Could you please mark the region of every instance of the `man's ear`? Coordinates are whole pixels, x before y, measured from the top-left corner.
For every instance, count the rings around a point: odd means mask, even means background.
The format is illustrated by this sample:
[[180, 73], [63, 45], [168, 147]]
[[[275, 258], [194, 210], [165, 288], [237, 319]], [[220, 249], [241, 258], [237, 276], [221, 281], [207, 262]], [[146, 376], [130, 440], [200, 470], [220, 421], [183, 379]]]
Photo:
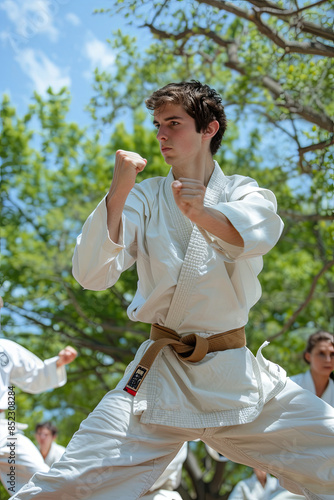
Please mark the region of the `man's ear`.
[[203, 133], [203, 137], [209, 139], [211, 139], [218, 131], [220, 127], [219, 122], [216, 120], [211, 121], [206, 129]]
[[310, 353], [308, 352], [307, 351], [304, 355], [304, 359], [308, 362], [310, 363]]

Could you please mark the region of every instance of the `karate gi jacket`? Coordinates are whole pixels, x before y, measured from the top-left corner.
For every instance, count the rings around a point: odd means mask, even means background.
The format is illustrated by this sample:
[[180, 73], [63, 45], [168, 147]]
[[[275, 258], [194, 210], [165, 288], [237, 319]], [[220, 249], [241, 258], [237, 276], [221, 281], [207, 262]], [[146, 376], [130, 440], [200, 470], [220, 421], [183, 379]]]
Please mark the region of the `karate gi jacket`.
[[[316, 395], [316, 391], [313, 380], [310, 370], [306, 371], [306, 372], [290, 377], [292, 381], [293, 381], [303, 388], [308, 390]], [[330, 377], [328, 385], [321, 397], [325, 402], [334, 407], [334, 381]]]
[[[250, 309], [261, 297], [261, 287], [257, 277], [262, 268], [262, 256], [275, 245], [281, 233], [283, 224], [276, 212], [276, 199], [272, 192], [259, 186], [255, 180], [239, 175], [225, 176], [216, 161], [215, 167], [206, 189], [204, 204], [224, 214], [238, 231], [244, 240], [244, 248], [229, 244], [192, 223], [178, 208], [173, 197], [171, 185], [174, 178], [171, 170], [167, 176], [147, 179], [135, 185], [126, 200], [118, 242], [112, 242], [108, 234], [106, 202], [104, 198], [86, 221], [78, 238], [73, 258], [73, 275], [83, 287], [93, 290], [103, 290], [114, 285], [123, 271], [136, 262], [138, 277], [137, 291], [128, 309], [129, 319], [149, 323], [157, 323], [172, 329], [183, 335], [193, 332], [205, 337], [246, 325]], [[141, 414], [141, 422], [191, 428], [214, 427], [252, 422], [260, 413], [264, 403], [280, 392], [285, 384], [285, 370], [262, 357], [261, 348], [255, 358], [247, 347], [207, 354], [202, 361], [195, 363], [180, 360], [168, 346], [160, 352], [134, 399], [134, 414]], [[123, 388], [131, 373], [152, 341], [147, 339], [141, 346], [118, 386]]]
[[50, 467], [55, 462], [59, 461], [59, 460], [65, 451], [65, 447], [53, 441], [51, 445], [50, 449], [44, 460], [46, 464]]
[[257, 478], [255, 472], [251, 477], [245, 480], [240, 481], [235, 487], [232, 492], [229, 496], [229, 500], [270, 500], [274, 498], [279, 488], [279, 484], [277, 479], [267, 474], [266, 484], [263, 489], [263, 487]]

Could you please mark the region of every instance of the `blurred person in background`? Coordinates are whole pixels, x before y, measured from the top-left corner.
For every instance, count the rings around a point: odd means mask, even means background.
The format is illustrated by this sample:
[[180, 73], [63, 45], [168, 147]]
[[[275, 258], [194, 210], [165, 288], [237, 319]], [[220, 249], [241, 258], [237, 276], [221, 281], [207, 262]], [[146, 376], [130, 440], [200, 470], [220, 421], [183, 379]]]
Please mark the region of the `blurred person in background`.
[[39, 450], [46, 464], [50, 467], [56, 461], [58, 461], [65, 451], [65, 447], [56, 443], [56, 439], [58, 434], [58, 428], [50, 422], [44, 422], [36, 425], [35, 432], [35, 438], [38, 443]]
[[316, 395], [330, 405], [334, 407], [334, 337], [331, 333], [324, 331], [317, 331], [308, 338], [307, 344], [304, 353], [304, 360], [309, 366], [309, 370], [289, 378], [303, 388], [308, 390]]
[[[49, 468], [36, 446], [22, 432], [29, 426], [16, 421], [16, 410], [15, 395], [17, 387], [28, 393], [37, 394], [54, 388], [63, 386], [67, 380], [65, 365], [70, 363], [77, 357], [77, 352], [73, 347], [67, 346], [59, 352], [57, 356], [43, 361], [31, 352], [15, 342], [0, 337], [0, 480], [10, 495], [18, 491], [30, 478], [37, 471], [47, 472]], [[0, 309], [4, 305], [0, 296]]]

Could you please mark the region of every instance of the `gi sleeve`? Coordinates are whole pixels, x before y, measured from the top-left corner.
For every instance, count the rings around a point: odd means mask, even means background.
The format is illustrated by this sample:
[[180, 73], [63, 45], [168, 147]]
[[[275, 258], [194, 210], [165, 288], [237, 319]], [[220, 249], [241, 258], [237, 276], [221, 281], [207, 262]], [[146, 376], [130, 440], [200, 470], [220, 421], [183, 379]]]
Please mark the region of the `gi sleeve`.
[[223, 253], [227, 261], [232, 262], [241, 259], [246, 259], [261, 256], [267, 253], [277, 242], [283, 230], [283, 222], [276, 212], [277, 208], [276, 198], [270, 190], [259, 187], [257, 183], [253, 179], [241, 176], [233, 176], [232, 182], [227, 186], [224, 200], [213, 206], [211, 208], [215, 209], [226, 216], [244, 240], [244, 247], [238, 247], [228, 243], [208, 232], [200, 228], [201, 232], [210, 245], [218, 251]]
[[10, 362], [9, 383], [16, 386], [25, 391], [32, 394], [37, 394], [54, 388], [63, 386], [67, 380], [65, 366], [57, 367], [56, 364], [59, 357], [57, 356], [43, 361], [28, 350], [16, 343], [3, 338], [1, 341], [1, 347], [8, 357]]
[[110, 239], [107, 224], [107, 218], [106, 197], [102, 200], [86, 221], [82, 229], [82, 233], [78, 236], [74, 253], [72, 273], [75, 278], [84, 288], [97, 291], [106, 289], [114, 285], [119, 278], [122, 272], [132, 266], [137, 258], [137, 245], [138, 237], [142, 237], [144, 222], [148, 209], [143, 189], [137, 184], [128, 197], [123, 212], [118, 243], [114, 242]]

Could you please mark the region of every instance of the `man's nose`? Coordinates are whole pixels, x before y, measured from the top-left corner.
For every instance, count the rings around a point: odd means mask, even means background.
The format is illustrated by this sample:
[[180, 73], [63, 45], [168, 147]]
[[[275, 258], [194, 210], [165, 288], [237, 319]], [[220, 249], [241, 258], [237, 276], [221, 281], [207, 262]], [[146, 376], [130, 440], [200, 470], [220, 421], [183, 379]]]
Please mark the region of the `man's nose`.
[[159, 141], [164, 140], [168, 139], [167, 138], [166, 128], [161, 126], [160, 126], [157, 134], [157, 138]]

